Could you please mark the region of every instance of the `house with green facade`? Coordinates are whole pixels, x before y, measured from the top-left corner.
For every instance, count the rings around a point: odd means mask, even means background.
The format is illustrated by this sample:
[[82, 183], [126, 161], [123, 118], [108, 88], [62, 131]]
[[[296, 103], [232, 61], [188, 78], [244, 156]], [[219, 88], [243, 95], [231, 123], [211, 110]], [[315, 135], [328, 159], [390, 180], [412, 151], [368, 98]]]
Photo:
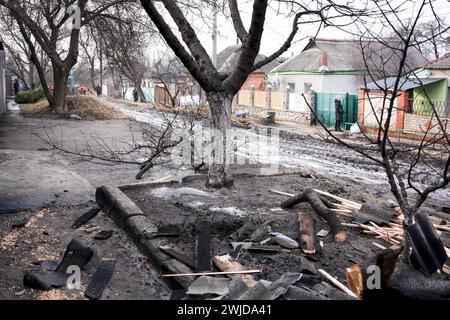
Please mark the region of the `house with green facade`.
[[[393, 113], [390, 125], [391, 129], [390, 133], [399, 137], [404, 136], [414, 139], [420, 139], [429, 133], [442, 135], [442, 125], [446, 131], [450, 129], [450, 53], [440, 58], [429, 62], [400, 78], [399, 91], [394, 102], [395, 109]], [[386, 103], [380, 96], [394, 88], [397, 78], [393, 76], [366, 84], [360, 87], [358, 110], [358, 123], [367, 130], [373, 128], [379, 128], [378, 120], [386, 107]]]
[[449, 110], [450, 104], [450, 53], [447, 54], [435, 60], [429, 62], [411, 73], [409, 77], [416, 77], [422, 79], [427, 79], [431, 81], [423, 86], [416, 87], [410, 94], [410, 100], [412, 100], [412, 112], [419, 114], [429, 114], [432, 110], [430, 102], [434, 104], [439, 113], [443, 115]]

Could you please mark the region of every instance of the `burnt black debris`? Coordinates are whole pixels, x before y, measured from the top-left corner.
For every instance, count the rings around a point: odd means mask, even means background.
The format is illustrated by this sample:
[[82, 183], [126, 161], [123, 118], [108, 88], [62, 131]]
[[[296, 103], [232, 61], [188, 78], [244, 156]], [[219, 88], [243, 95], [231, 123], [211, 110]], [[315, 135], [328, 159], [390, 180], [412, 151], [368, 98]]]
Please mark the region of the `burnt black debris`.
[[106, 240], [112, 237], [112, 236], [114, 232], [111, 230], [102, 230], [94, 236], [94, 239], [99, 240]]
[[99, 300], [101, 297], [108, 283], [113, 275], [115, 267], [115, 261], [111, 260], [109, 261], [102, 261], [91, 279], [87, 288], [85, 292], [85, 296], [93, 300]]
[[418, 213], [416, 216], [416, 223], [406, 229], [411, 239], [413, 249], [410, 258], [411, 262], [415, 268], [421, 271], [426, 275], [430, 275], [439, 270], [441, 270], [448, 257], [447, 256], [445, 249], [439, 237], [433, 224], [426, 213]]
[[86, 246], [80, 241], [74, 238], [70, 243], [64, 255], [63, 259], [57, 269], [58, 272], [66, 272], [69, 267], [74, 265], [78, 266], [82, 269], [88, 264], [92, 257], [94, 253], [90, 247]]
[[90, 209], [88, 212], [85, 213], [76, 220], [72, 226], [73, 229], [77, 229], [84, 225], [96, 216], [98, 215], [98, 214], [101, 210], [102, 209], [98, 207]]
[[67, 280], [71, 274], [67, 272], [69, 267], [77, 266], [81, 269], [83, 269], [87, 263], [91, 260], [93, 253], [92, 249], [86, 246], [76, 239], [73, 239], [67, 248], [62, 261], [56, 266], [56, 261], [44, 261], [40, 263], [41, 271], [33, 271], [35, 272], [26, 271], [23, 280], [23, 284], [28, 287], [37, 289], [46, 290], [53, 288], [63, 287], [67, 284]]
[[26, 225], [29, 221], [29, 219], [28, 218], [24, 218], [16, 221], [12, 224], [11, 228], [16, 229], [22, 228], [26, 226]]
[[196, 259], [197, 264], [195, 269], [197, 273], [198, 272], [211, 271], [212, 264], [211, 257], [211, 240], [212, 236], [211, 226], [208, 222], [202, 221], [196, 224], [196, 228], [197, 232], [196, 253], [197, 254]]

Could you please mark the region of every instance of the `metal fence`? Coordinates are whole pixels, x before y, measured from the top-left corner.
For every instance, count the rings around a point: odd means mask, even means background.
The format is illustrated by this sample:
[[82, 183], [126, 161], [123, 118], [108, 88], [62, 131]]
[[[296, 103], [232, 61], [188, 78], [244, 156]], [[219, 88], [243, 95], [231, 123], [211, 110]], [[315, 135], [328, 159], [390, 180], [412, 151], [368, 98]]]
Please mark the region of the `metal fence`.
[[415, 114], [420, 115], [433, 115], [435, 110], [437, 114], [441, 117], [446, 117], [446, 118], [450, 117], [450, 101], [430, 101], [424, 100], [410, 99], [408, 105], [406, 112]]
[[342, 97], [342, 104], [344, 108], [344, 114], [343, 123], [357, 123], [358, 107], [358, 97], [355, 95], [350, 95], [346, 93], [337, 94], [335, 93], [317, 93], [316, 100], [317, 107], [316, 112], [319, 119], [322, 123], [328, 126], [333, 126], [336, 120], [335, 103], [336, 96], [339, 95]]

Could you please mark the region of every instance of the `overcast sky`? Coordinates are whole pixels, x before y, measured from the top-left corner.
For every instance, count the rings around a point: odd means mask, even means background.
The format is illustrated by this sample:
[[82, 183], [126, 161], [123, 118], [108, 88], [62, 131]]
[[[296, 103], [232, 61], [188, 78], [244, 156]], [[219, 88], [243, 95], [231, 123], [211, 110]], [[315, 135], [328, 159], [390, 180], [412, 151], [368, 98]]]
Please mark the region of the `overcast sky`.
[[[279, 48], [284, 42], [291, 30], [293, 21], [292, 17], [287, 18], [282, 15], [278, 15], [273, 8], [269, 8], [266, 18], [265, 27], [261, 48], [261, 53], [268, 55]], [[218, 50], [219, 52], [228, 46], [236, 44], [237, 40], [231, 21], [220, 15], [219, 18], [219, 33]], [[299, 53], [307, 43], [306, 39], [316, 34], [317, 30], [317, 25], [305, 25], [301, 27], [292, 48], [283, 56], [288, 56]], [[210, 54], [212, 51], [212, 36], [210, 27], [198, 19], [191, 17], [191, 19], [195, 19], [194, 23], [200, 39], [202, 43]], [[318, 36], [324, 38], [332, 38], [336, 39], [351, 38], [351, 34], [335, 28], [322, 29]], [[253, 0], [239, 0], [239, 7], [245, 25], [248, 27], [251, 17]], [[450, 0], [435, 0], [434, 5], [441, 17], [448, 17], [446, 22], [450, 22]], [[411, 16], [417, 8], [410, 3], [400, 15], [405, 20]], [[424, 13], [422, 21], [429, 20], [433, 18], [430, 12]], [[347, 1], [340, 0], [336, 0], [337, 3]], [[396, 0], [390, 2], [392, 3]]]

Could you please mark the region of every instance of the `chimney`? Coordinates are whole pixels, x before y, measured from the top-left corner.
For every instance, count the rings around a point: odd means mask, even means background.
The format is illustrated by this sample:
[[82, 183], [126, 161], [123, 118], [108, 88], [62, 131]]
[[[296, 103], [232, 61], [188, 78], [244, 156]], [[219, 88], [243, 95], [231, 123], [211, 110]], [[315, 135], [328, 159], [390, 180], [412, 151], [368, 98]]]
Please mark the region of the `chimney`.
[[322, 52], [319, 58], [319, 67], [324, 67], [322, 66], [328, 67], [328, 56], [326, 52]]

